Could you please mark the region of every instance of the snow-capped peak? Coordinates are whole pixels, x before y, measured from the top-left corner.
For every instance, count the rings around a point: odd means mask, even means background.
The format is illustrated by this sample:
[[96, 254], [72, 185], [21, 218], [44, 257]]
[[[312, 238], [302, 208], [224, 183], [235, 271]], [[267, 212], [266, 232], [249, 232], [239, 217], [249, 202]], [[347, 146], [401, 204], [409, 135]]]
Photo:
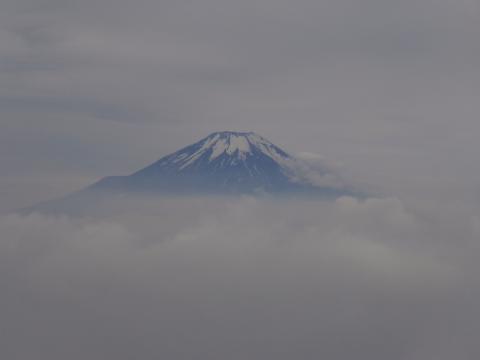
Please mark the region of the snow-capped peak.
[[[314, 155], [317, 165], [313, 166], [300, 158], [293, 157], [261, 136], [252, 132], [234, 132], [227, 131], [213, 133], [199, 141], [163, 157], [154, 163], [129, 175], [105, 177], [96, 183], [60, 202], [51, 204], [52, 208], [68, 203], [74, 199], [80, 199], [86, 194], [97, 200], [99, 196], [124, 195], [139, 193], [151, 195], [158, 194], [237, 194], [259, 195], [264, 194], [294, 194], [332, 198], [363, 195], [342, 181], [340, 177]], [[312, 160], [312, 154], [307, 154], [306, 158]]]
[[251, 153], [250, 143], [249, 143], [247, 135], [235, 135], [223, 136], [223, 137], [216, 133], [215, 138], [218, 138], [212, 146], [212, 152], [209, 158], [210, 162], [224, 153], [231, 155], [237, 152], [239, 157], [245, 159], [246, 155]]
[[175, 191], [194, 191], [251, 193], [259, 191], [270, 192], [298, 192], [319, 191], [336, 192], [343, 187], [328, 172], [321, 172], [319, 177], [301, 160], [291, 156], [268, 140], [253, 132], [240, 132], [225, 131], [213, 133], [199, 141], [162, 158], [149, 166], [126, 177], [123, 181], [127, 182], [130, 186], [168, 190]]
[[222, 132], [216, 132], [211, 134], [197, 143], [172, 155], [167, 161], [177, 164], [180, 170], [186, 169], [192, 166], [201, 159], [203, 160], [207, 155], [209, 163], [214, 161], [222, 157], [228, 157], [232, 162], [240, 161], [245, 162], [248, 158], [260, 153], [268, 157], [277, 162], [283, 162], [290, 157], [290, 156], [261, 136], [252, 132], [235, 132], [226, 131]]

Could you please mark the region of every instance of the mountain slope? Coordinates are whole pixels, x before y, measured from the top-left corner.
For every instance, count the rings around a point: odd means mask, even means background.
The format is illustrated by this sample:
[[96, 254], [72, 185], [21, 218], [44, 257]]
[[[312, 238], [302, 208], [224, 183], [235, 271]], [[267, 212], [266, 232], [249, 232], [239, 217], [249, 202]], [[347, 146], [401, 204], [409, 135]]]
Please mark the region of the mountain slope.
[[262, 194], [283, 195], [304, 195], [309, 197], [334, 198], [345, 195], [352, 196], [363, 196], [343, 182], [337, 174], [326, 166], [313, 168], [307, 163], [290, 155], [261, 136], [251, 132], [230, 132], [226, 131], [213, 133], [197, 142], [181, 149], [130, 175], [106, 177], [84, 189], [57, 200], [48, 201], [26, 210], [26, 212], [37, 211], [69, 213], [74, 209], [81, 213], [90, 213], [101, 208], [122, 207], [117, 204], [130, 195], [145, 195], [149, 197], [156, 194], [169, 195], [243, 194], [258, 195]]
[[251, 132], [215, 132], [195, 143], [162, 158], [156, 162], [128, 176], [107, 177], [90, 187], [90, 189], [101, 190], [135, 192], [201, 193], [277, 193], [322, 192], [326, 195], [343, 192], [341, 188], [332, 186], [320, 186], [310, 181], [301, 170], [305, 168], [301, 162], [261, 136]]

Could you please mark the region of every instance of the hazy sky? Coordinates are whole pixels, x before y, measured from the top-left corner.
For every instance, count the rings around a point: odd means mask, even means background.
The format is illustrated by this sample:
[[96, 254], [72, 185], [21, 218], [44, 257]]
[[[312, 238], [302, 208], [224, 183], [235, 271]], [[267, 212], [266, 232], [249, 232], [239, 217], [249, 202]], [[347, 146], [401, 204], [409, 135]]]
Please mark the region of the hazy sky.
[[432, 198], [455, 189], [454, 199], [479, 199], [480, 167], [477, 162], [480, 103], [480, 4], [473, 0], [412, 0], [402, 1], [380, 0], [255, 0], [139, 1], [111, 0], [60, 1], [56, 0], [3, 0], [0, 6], [0, 184], [1, 210], [17, 208], [80, 188], [105, 175], [129, 173], [215, 130], [254, 130], [291, 153], [306, 151], [322, 154], [332, 161], [340, 163], [360, 182], [368, 183], [395, 195]]

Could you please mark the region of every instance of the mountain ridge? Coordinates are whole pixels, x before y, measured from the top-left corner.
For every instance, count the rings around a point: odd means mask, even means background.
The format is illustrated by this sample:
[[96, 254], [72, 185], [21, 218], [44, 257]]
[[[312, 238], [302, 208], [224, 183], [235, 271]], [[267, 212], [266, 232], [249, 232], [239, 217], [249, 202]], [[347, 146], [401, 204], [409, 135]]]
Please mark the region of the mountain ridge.
[[260, 193], [291, 193], [314, 192], [322, 191], [328, 193], [339, 191], [341, 187], [329, 185], [322, 186], [309, 181], [299, 170], [306, 165], [269, 141], [265, 138], [253, 132], [222, 131], [213, 133], [192, 144], [182, 148], [161, 158], [157, 161], [127, 176], [106, 177], [90, 187], [94, 189], [111, 190], [164, 192], [183, 193], [238, 193], [251, 194]]
[[261, 136], [253, 132], [220, 131], [212, 133], [196, 142], [164, 156], [155, 162], [129, 175], [121, 176], [108, 176], [85, 188], [60, 199], [44, 202], [28, 210], [52, 211], [56, 213], [58, 209], [67, 209], [73, 204], [89, 209], [98, 204], [130, 195], [170, 195], [174, 196], [185, 195], [229, 195], [278, 196], [290, 195], [332, 199], [344, 196], [362, 197], [361, 193], [343, 181], [340, 176], [327, 167], [313, 168], [303, 161], [291, 155]]

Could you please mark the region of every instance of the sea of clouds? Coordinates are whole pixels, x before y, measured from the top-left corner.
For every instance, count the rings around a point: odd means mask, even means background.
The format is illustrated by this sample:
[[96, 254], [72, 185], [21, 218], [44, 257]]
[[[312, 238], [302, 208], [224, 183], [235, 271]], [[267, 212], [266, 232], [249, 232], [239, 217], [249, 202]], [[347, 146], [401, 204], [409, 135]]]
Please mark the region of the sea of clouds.
[[358, 200], [344, 196], [334, 202], [286, 199], [184, 197], [180, 198], [125, 200], [101, 216], [79, 217], [34, 213], [25, 215], [13, 214], [0, 217], [0, 253], [1, 319], [0, 358], [30, 360], [182, 359], [275, 360], [291, 359], [374, 360], [476, 359], [480, 354], [478, 345], [480, 288], [478, 284], [480, 219], [468, 213], [428, 212], [406, 207], [400, 200], [393, 198]]

